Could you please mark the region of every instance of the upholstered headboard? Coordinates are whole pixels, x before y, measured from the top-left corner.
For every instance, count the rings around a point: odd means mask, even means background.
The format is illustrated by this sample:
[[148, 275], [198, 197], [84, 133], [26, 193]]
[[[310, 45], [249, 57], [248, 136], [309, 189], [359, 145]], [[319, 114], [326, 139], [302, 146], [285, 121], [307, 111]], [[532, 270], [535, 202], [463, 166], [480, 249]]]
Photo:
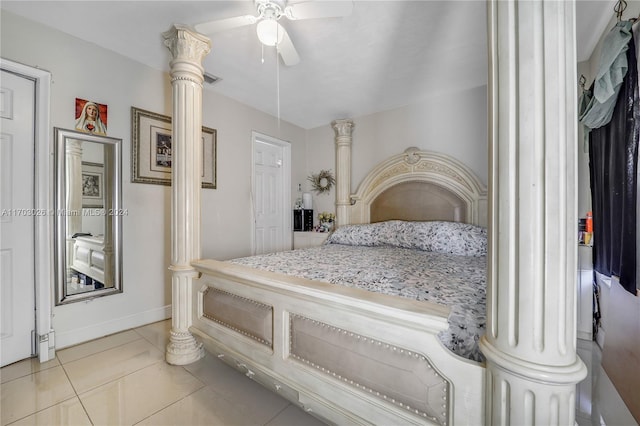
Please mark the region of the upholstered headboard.
[[441, 154], [420, 150], [416, 148], [408, 148], [404, 153], [393, 156], [376, 167], [367, 175], [360, 185], [356, 193], [351, 196], [352, 205], [349, 212], [349, 222], [353, 224], [375, 222], [394, 219], [407, 220], [445, 220], [470, 223], [483, 226], [487, 226], [487, 192], [485, 186], [468, 167], [451, 157]]

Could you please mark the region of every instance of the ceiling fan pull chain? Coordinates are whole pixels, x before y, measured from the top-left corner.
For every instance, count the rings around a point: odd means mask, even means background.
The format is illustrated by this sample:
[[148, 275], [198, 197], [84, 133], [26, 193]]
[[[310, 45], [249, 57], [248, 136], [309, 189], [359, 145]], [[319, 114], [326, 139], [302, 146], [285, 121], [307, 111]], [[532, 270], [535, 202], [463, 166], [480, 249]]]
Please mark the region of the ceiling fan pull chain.
[[264, 44], [261, 43], [261, 63], [264, 64]]
[[278, 126], [278, 130], [280, 130], [280, 83], [279, 66], [280, 62], [278, 56], [279, 47], [280, 46], [276, 45], [275, 59], [276, 63], [276, 67], [277, 87], [277, 110]]

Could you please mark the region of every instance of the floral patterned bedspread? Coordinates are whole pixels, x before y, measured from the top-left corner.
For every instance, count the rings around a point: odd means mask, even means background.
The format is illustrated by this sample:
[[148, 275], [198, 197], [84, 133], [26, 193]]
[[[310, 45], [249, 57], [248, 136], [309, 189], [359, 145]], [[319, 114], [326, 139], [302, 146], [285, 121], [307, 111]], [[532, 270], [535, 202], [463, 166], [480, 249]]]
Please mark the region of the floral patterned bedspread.
[[231, 262], [255, 268], [309, 279], [365, 289], [370, 291], [428, 301], [448, 306], [452, 309], [448, 318], [449, 328], [438, 335], [444, 345], [456, 354], [481, 363], [484, 359], [478, 348], [479, 337], [485, 333], [486, 315], [486, 256], [465, 256], [392, 246], [357, 246], [332, 243], [318, 247], [256, 256], [231, 260]]

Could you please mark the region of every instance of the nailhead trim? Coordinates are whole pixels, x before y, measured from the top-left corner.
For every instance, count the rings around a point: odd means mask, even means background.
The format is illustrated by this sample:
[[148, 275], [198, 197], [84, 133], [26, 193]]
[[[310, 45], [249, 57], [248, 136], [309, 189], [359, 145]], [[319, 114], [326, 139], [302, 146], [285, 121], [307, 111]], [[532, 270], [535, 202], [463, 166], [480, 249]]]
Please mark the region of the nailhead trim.
[[[426, 364], [430, 371], [448, 385], [443, 390], [442, 400], [447, 401], [447, 396], [450, 383], [432, 367], [431, 363], [425, 356], [406, 349], [401, 348], [339, 328], [325, 323], [292, 313], [290, 314], [289, 341], [290, 344], [289, 351], [291, 357], [334, 377], [357, 388], [368, 392], [380, 398], [392, 403], [421, 416], [435, 422], [439, 422], [439, 419], [421, 410], [413, 408], [375, 390], [334, 372], [329, 369], [316, 364], [309, 360], [298, 355], [293, 352], [293, 342], [294, 338], [293, 331], [294, 328], [293, 323], [294, 319], [298, 319], [310, 322], [314, 325], [329, 329], [329, 330], [361, 340], [407, 356], [413, 357], [420, 360]], [[444, 418], [442, 425], [446, 425], [448, 420], [447, 409], [447, 404], [446, 402], [441, 406], [445, 411], [441, 414]]]
[[[217, 318], [205, 313], [203, 308], [203, 317], [226, 327], [232, 330], [273, 349], [273, 346], [271, 341], [266, 340], [240, 329]], [[210, 287], [209, 287], [202, 292], [203, 299], [207, 292], [211, 291], [220, 293], [225, 294], [244, 301], [249, 302], [258, 306], [273, 310], [272, 306], [268, 305], [243, 297], [225, 291]]]

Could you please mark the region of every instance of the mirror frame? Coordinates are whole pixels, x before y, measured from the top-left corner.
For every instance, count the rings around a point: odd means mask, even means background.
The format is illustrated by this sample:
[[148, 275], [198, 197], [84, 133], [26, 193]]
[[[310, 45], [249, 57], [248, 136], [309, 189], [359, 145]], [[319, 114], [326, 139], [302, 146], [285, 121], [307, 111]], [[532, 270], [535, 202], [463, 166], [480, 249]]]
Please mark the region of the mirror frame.
[[[122, 207], [122, 139], [92, 134], [54, 127], [54, 133], [55, 147], [54, 151], [55, 181], [54, 199], [55, 227], [54, 249], [56, 286], [56, 306], [105, 296], [123, 292], [122, 277], [122, 218], [124, 214]], [[112, 219], [114, 269], [113, 274], [114, 286], [71, 295], [67, 293], [67, 253], [66, 219], [67, 215], [65, 174], [66, 170], [66, 144], [69, 139], [92, 142], [112, 146], [114, 150], [113, 155], [113, 172], [112, 205], [107, 213]]]

